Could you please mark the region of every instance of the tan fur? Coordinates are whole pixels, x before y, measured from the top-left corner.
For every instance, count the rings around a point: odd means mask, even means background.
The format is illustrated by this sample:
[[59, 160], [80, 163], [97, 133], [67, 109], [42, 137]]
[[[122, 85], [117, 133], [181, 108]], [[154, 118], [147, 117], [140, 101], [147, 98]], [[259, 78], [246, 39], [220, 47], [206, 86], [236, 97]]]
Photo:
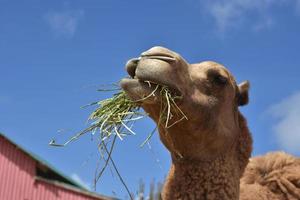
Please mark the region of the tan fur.
[[[233, 159], [226, 156], [224, 157], [220, 157], [214, 160], [214, 161], [198, 163], [188, 162], [179, 162], [173, 163], [166, 182], [165, 187], [163, 194], [163, 199], [221, 199], [228, 200], [237, 199], [239, 192], [238, 188], [239, 182], [239, 171], [235, 167], [235, 162], [231, 161], [235, 159]], [[237, 177], [234, 179], [228, 177], [230, 177]], [[230, 160], [228, 163], [227, 159]]]
[[[300, 183], [299, 160], [284, 153], [275, 153], [262, 157], [252, 158], [247, 168], [252, 149], [252, 138], [247, 126], [246, 120], [239, 111], [238, 106], [246, 105], [249, 100], [248, 90], [250, 85], [247, 81], [237, 85], [234, 78], [228, 70], [221, 64], [209, 61], [193, 64], [187, 63], [179, 54], [162, 47], [154, 47], [141, 54], [141, 58], [132, 60], [127, 63], [127, 71], [132, 78], [121, 80], [121, 86], [132, 100], [138, 100], [150, 94], [154, 87], [145, 83], [145, 81], [155, 84], [165, 85], [181, 94], [182, 98], [177, 102], [179, 107], [186, 115], [189, 120], [183, 120], [179, 123], [169, 128], [159, 122], [159, 118], [161, 109], [160, 94], [156, 92], [152, 99], [148, 99], [142, 102], [141, 106], [158, 125], [160, 138], [162, 142], [169, 151], [172, 158], [172, 165], [163, 190], [162, 196], [163, 200], [236, 200], [240, 199], [244, 200], [291, 199], [300, 199]], [[170, 122], [178, 121], [178, 116], [174, 115]], [[244, 177], [240, 180], [245, 170]]]
[[239, 180], [248, 162], [252, 148], [252, 140], [245, 120], [239, 112], [240, 133], [237, 140], [230, 149], [227, 149], [226, 153], [222, 154], [218, 157], [212, 160], [202, 161], [198, 162], [191, 160], [179, 159], [173, 158], [172, 166], [166, 181], [164, 190], [162, 195], [163, 199], [200, 199], [215, 200], [219, 199], [228, 200], [238, 199], [239, 193]]
[[[273, 197], [272, 199], [289, 200], [293, 200], [300, 199], [300, 159], [287, 154], [283, 152], [273, 152], [265, 155], [252, 158], [245, 171], [244, 175], [241, 180], [241, 200], [245, 200], [250, 199], [253, 193], [263, 196], [268, 194], [264, 191], [268, 191], [268, 193], [272, 193]], [[265, 199], [263, 198], [255, 198], [258, 200]], [[255, 189], [252, 188], [255, 184]]]

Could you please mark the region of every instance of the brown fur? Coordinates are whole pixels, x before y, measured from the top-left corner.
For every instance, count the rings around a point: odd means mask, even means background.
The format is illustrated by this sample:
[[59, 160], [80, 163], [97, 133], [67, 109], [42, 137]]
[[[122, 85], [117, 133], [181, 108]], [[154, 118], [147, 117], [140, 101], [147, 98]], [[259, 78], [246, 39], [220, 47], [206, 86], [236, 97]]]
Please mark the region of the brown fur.
[[[127, 71], [132, 78], [122, 80], [121, 85], [132, 100], [139, 100], [153, 91], [154, 87], [144, 83], [146, 82], [168, 86], [181, 94], [182, 98], [177, 103], [180, 108], [189, 118], [167, 129], [159, 120], [161, 103], [158, 92], [152, 99], [144, 100], [141, 105], [153, 120], [158, 124], [160, 139], [172, 156], [172, 165], [162, 193], [163, 200], [238, 200], [240, 195], [241, 200], [290, 199], [300, 199], [300, 183], [299, 160], [283, 153], [269, 154], [265, 157], [253, 158], [247, 168], [252, 149], [252, 138], [247, 126], [246, 120], [239, 111], [238, 106], [246, 105], [249, 100], [249, 81], [237, 85], [234, 78], [228, 70], [220, 64], [209, 61], [193, 64], [187, 63], [179, 54], [162, 47], [154, 47], [142, 54], [141, 58], [132, 60], [127, 63]], [[246, 168], [246, 173], [239, 183]], [[177, 120], [175, 115], [171, 121]]]
[[260, 198], [256, 198], [256, 200], [261, 200], [265, 199], [268, 195], [272, 195], [272, 199], [285, 200], [293, 200], [300, 199], [300, 159], [287, 154], [283, 152], [273, 152], [265, 155], [252, 158], [250, 162], [245, 171], [244, 175], [241, 180], [241, 200], [246, 200], [251, 199], [251, 195], [255, 193], [256, 194], [261, 196]]
[[247, 127], [246, 121], [243, 116], [239, 113], [240, 132], [239, 133], [238, 140], [232, 146], [232, 147], [215, 159], [211, 160], [196, 162], [192, 160], [187, 160], [183, 158], [173, 158], [173, 162], [168, 176], [166, 181], [164, 190], [162, 195], [163, 199], [189, 199], [194, 200], [198, 199], [219, 200], [217, 199], [229, 200], [238, 199], [239, 193], [239, 180], [244, 171], [251, 153], [252, 147], [252, 141], [251, 136]]
[[[189, 200], [198, 199], [221, 199], [228, 200], [237, 199], [239, 192], [239, 171], [234, 167], [236, 163], [231, 160], [235, 160], [234, 159], [226, 157], [220, 157], [212, 161], [199, 163], [188, 162], [186, 161], [173, 163], [166, 182], [163, 194], [163, 199], [191, 199]], [[228, 163], [227, 158], [229, 161]]]

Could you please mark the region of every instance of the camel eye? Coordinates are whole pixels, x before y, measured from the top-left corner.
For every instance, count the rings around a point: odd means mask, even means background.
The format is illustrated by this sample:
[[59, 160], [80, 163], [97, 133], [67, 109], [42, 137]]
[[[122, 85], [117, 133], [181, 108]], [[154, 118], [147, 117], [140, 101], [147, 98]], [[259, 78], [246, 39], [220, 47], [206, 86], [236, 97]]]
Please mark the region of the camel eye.
[[207, 75], [208, 79], [212, 82], [211, 83], [217, 86], [222, 86], [226, 85], [226, 84], [228, 81], [227, 77], [223, 76], [219, 71], [219, 70], [214, 69], [210, 69], [209, 71], [208, 69]]
[[218, 85], [225, 85], [227, 82], [227, 78], [223, 76], [218, 74], [219, 75], [215, 75], [213, 79], [213, 82]]

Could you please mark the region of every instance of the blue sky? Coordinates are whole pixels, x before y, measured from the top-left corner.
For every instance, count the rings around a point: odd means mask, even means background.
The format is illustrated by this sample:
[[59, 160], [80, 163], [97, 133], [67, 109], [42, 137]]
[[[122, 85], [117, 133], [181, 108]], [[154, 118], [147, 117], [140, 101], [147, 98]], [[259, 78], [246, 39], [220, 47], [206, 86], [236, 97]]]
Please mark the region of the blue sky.
[[[0, 0], [0, 67], [1, 71], [0, 88], [0, 131], [29, 150], [44, 158], [64, 173], [91, 186], [99, 158], [95, 143], [88, 134], [65, 148], [55, 148], [47, 146], [50, 139], [55, 138], [62, 142], [76, 132], [86, 127], [86, 120], [92, 109], [80, 109], [80, 106], [111, 96], [96, 91], [100, 85], [116, 82], [126, 75], [124, 67], [127, 60], [156, 45], [164, 46], [180, 53], [191, 63], [207, 60], [213, 60], [224, 64], [234, 74], [238, 81], [251, 80], [250, 105], [241, 109], [248, 120], [254, 139], [254, 156], [273, 150], [284, 150], [295, 155], [300, 155], [300, 55], [300, 0], [218, 0], [212, 1], [188, 0], [184, 1], [158, 0], [149, 1], [99, 0], [81, 1], [77, 0], [67, 1], [56, 0], [50, 1], [29, 0], [25, 1]], [[162, 181], [170, 165], [169, 155], [161, 144], [156, 135], [151, 141], [151, 150], [146, 147], [140, 150], [139, 145], [154, 126], [153, 122], [146, 119], [137, 124], [134, 128], [138, 135], [118, 142], [113, 157], [131, 191], [135, 191], [141, 178], [147, 184], [153, 180]], [[116, 175], [107, 170], [97, 187], [97, 192], [108, 195], [113, 195], [123, 198], [127, 195]]]

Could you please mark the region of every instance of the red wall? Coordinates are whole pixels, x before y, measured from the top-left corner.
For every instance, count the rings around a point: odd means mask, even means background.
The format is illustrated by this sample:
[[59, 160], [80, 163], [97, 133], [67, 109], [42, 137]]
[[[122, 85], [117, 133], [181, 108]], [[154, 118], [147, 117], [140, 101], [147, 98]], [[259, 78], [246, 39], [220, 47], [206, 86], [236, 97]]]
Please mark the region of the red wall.
[[36, 179], [35, 174], [35, 169], [36, 161], [34, 160], [21, 150], [4, 138], [0, 136], [0, 200], [98, 200], [102, 198], [93, 197], [88, 195], [53, 184], [49, 182], [38, 179]]
[[34, 182], [35, 170], [35, 161], [28, 156], [15, 146], [2, 137], [0, 137], [0, 194], [1, 200], [32, 200], [31, 196], [32, 196]]
[[62, 188], [60, 188], [52, 184], [50, 184], [46, 182], [37, 180], [35, 184], [35, 189], [33, 194], [32, 197], [33, 200], [41, 200], [45, 199], [61, 200], [97, 200], [95, 199], [99, 200], [99, 198], [95, 198], [91, 197]]

